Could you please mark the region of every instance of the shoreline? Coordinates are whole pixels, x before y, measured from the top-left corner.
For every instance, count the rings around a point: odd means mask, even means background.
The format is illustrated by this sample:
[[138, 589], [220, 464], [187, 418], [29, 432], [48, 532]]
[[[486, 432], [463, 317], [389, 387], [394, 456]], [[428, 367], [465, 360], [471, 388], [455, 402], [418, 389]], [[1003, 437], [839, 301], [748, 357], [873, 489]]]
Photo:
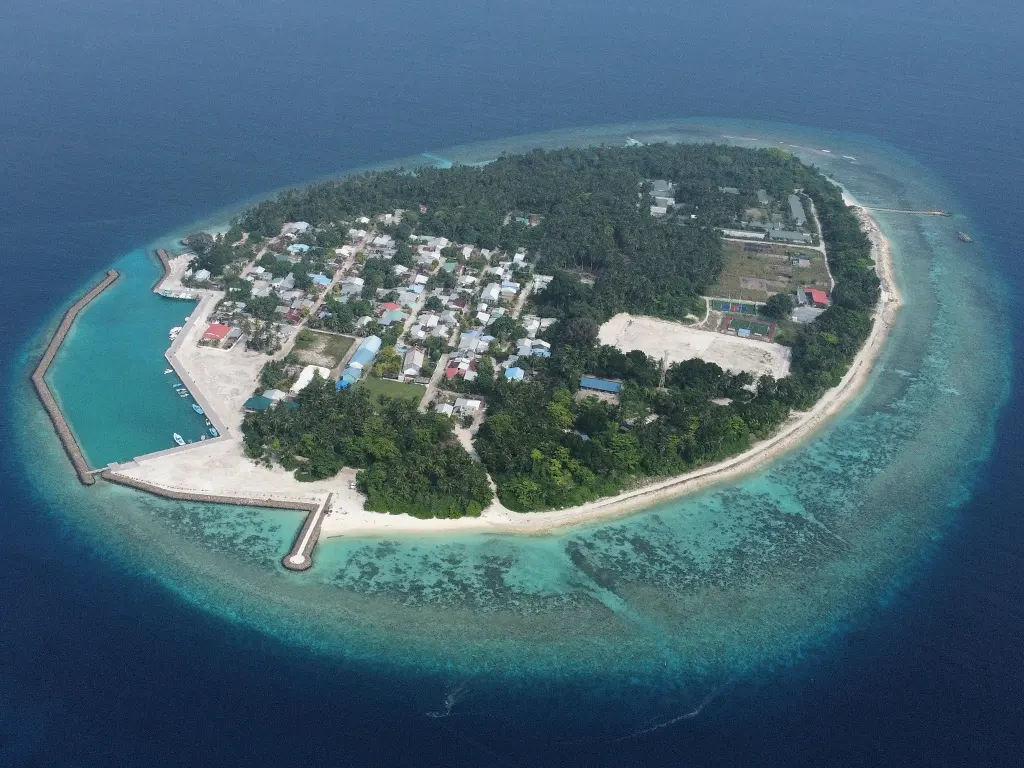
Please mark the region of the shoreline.
[[[160, 496], [242, 505], [251, 504], [253, 498], [261, 498], [263, 505], [294, 509], [321, 504], [330, 493], [333, 502], [323, 518], [320, 538], [477, 533], [539, 534], [599, 520], [614, 519], [752, 472], [793, 449], [839, 412], [862, 389], [896, 319], [901, 300], [894, 282], [891, 246], [873, 217], [846, 192], [843, 198], [854, 208], [872, 244], [872, 253], [881, 282], [880, 298], [874, 312], [872, 330], [841, 381], [806, 412], [794, 413], [775, 435], [728, 459], [610, 497], [566, 509], [541, 512], [519, 513], [506, 509], [497, 498], [478, 518], [422, 519], [403, 514], [372, 513], [362, 509], [363, 497], [348, 487], [356, 471], [346, 467], [333, 478], [312, 483], [299, 483], [282, 470], [260, 468], [243, 456], [240, 433], [224, 428], [221, 438], [164, 452], [171, 455], [141, 457], [136, 461], [107, 469], [103, 479], [130, 484]], [[201, 301], [191, 319], [197, 326], [208, 302]], [[210, 408], [211, 420], [219, 413]]]

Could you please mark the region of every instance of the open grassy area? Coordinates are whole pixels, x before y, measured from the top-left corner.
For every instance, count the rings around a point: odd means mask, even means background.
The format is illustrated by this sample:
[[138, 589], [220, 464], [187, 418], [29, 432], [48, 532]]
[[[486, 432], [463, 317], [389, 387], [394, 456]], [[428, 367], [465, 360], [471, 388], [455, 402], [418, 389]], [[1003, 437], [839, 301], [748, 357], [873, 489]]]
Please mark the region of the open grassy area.
[[[828, 290], [830, 286], [823, 256], [816, 250], [802, 247], [761, 243], [751, 244], [724, 242], [725, 265], [718, 281], [708, 288], [707, 295], [717, 297], [763, 302], [774, 293], [792, 293], [799, 287], [813, 287]], [[793, 262], [798, 258], [808, 259], [810, 266], [802, 267]]]
[[355, 339], [345, 336], [302, 329], [299, 333], [294, 346], [294, 353], [300, 361], [307, 364], [318, 365], [332, 369], [339, 364], [354, 343]]
[[417, 384], [400, 382], [369, 376], [360, 380], [357, 386], [364, 388], [378, 396], [398, 397], [417, 401], [421, 400], [426, 390], [424, 386]]

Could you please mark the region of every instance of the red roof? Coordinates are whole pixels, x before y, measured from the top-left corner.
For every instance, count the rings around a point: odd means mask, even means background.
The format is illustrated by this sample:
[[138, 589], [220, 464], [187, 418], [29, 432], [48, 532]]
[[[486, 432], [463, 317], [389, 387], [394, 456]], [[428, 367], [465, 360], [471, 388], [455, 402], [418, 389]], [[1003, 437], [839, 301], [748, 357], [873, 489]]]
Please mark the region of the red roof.
[[231, 329], [230, 326], [213, 322], [208, 328], [204, 334], [202, 339], [213, 340], [220, 340], [224, 339]]
[[445, 374], [446, 378], [450, 379], [455, 378], [458, 374], [460, 370], [456, 367], [450, 367], [446, 369]]
[[382, 313], [386, 313], [388, 311], [396, 310], [400, 309], [399, 305], [392, 302], [388, 302], [381, 305], [381, 309]]
[[827, 306], [829, 305], [829, 298], [826, 292], [818, 289], [809, 288], [804, 290], [813, 304]]

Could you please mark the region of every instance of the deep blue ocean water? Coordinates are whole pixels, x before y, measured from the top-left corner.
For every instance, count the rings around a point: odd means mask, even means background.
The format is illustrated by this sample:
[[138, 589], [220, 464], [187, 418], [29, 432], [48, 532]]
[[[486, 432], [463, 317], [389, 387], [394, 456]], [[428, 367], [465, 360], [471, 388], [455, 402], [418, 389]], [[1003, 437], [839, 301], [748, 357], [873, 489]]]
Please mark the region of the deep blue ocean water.
[[[874, 0], [844, 7], [780, 1], [719, 3], [710, 9], [655, 2], [628, 9], [596, 3], [521, 2], [483, 9], [452, 3], [388, 3], [356, 8], [325, 2], [110, 2], [87, 8], [47, 1], [6, 6], [0, 37], [0, 221], [5, 229], [3, 379], [12, 393], [22, 387], [32, 339], [72, 295], [125, 253], [264, 191], [341, 170], [462, 144], [554, 129], [700, 115], [773, 120], [877, 137], [919, 160], [969, 213], [992, 295], [981, 299], [1000, 309], [990, 335], [1018, 359], [1021, 321], [1013, 296], [1023, 283], [1020, 262], [1022, 67], [1018, 53], [1024, 14], [1015, 4], [906, 3], [899, 10]], [[169, 591], [156, 566], [104, 546], [97, 508], [70, 514], [82, 495], [24, 435], [7, 410], [0, 526], [7, 546], [0, 602], [0, 765], [263, 765], [297, 758], [314, 765], [1015, 765], [1021, 763], [1024, 604], [1021, 414], [1009, 404], [997, 413], [990, 460], [972, 468], [971, 498], [951, 512], [909, 581], [800, 656], [689, 695], [664, 695], [689, 704], [650, 721], [650, 681], [638, 681], [635, 695], [621, 679], [594, 675], [488, 687], [485, 669], [463, 693], [458, 680], [384, 661], [343, 659], [309, 650], [280, 633], [267, 633], [240, 603], [235, 617], [201, 607], [183, 586]], [[291, 536], [282, 518], [268, 516], [268, 540]], [[459, 700], [452, 717], [434, 718], [449, 693]], [[25, 478], [26, 462], [56, 477]], [[1021, 395], [1015, 376], [1008, 403]]]

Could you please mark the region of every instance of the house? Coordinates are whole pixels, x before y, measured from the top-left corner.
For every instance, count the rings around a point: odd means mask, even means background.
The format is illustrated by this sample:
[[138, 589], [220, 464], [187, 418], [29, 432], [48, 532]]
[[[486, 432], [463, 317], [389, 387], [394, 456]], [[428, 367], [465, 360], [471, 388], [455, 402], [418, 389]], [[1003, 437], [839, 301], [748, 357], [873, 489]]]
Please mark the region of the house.
[[349, 277], [344, 280], [340, 287], [340, 293], [345, 296], [359, 295], [364, 287], [364, 279], [360, 277]]
[[273, 401], [264, 396], [255, 396], [249, 398], [244, 402], [243, 407], [247, 412], [262, 411], [266, 411], [273, 405]]
[[650, 214], [655, 217], [659, 217], [663, 216], [667, 214], [667, 209], [665, 206], [653, 205], [650, 208]]
[[232, 331], [230, 326], [218, 323], [211, 323], [203, 335], [202, 339], [209, 341], [221, 341]]
[[666, 180], [660, 179], [656, 179], [651, 181], [652, 188], [651, 193], [654, 196], [666, 196], [671, 195], [674, 191], [674, 184]]
[[523, 381], [525, 377], [525, 370], [518, 367], [507, 368], [505, 372], [505, 379], [511, 381]]
[[490, 320], [490, 314], [483, 311], [481, 311], [476, 313], [475, 317], [476, 321], [482, 325], [486, 325]]
[[792, 218], [798, 227], [802, 227], [806, 225], [807, 220], [804, 208], [801, 200], [799, 196], [795, 194], [788, 195], [788, 201], [790, 208]]
[[453, 405], [449, 404], [439, 404], [435, 406], [435, 413], [450, 417], [454, 415], [454, 409]]
[[410, 348], [406, 353], [403, 363], [402, 373], [407, 377], [414, 377], [418, 376], [426, 358], [423, 350], [416, 348]]
[[388, 327], [396, 323], [403, 323], [407, 319], [408, 315], [400, 310], [388, 310], [380, 317], [379, 322], [383, 326]]
[[194, 273], [193, 280], [197, 282], [204, 282], [208, 281], [211, 277], [211, 271], [204, 269], [200, 269]]
[[759, 189], [756, 194], [759, 204], [766, 205], [770, 202], [770, 198], [767, 193], [765, 189]]
[[720, 186], [719, 191], [725, 194], [738, 195], [739, 193], [739, 189], [734, 187]]
[[799, 232], [788, 230], [768, 230], [768, 239], [773, 241], [803, 244], [809, 244], [813, 243], [811, 234], [804, 232]]
[[674, 197], [657, 196], [653, 198], [655, 205], [667, 208], [674, 206], [677, 203]]
[[296, 381], [290, 388], [291, 394], [296, 394], [308, 386], [313, 380], [317, 374], [324, 379], [328, 379], [330, 375], [330, 371], [328, 368], [311, 365], [307, 365], [300, 373]]
[[617, 394], [621, 392], [622, 388], [621, 382], [614, 381], [591, 376], [583, 376], [580, 381], [580, 389], [612, 394]]
[[488, 303], [498, 301], [500, 294], [500, 286], [496, 283], [489, 283], [481, 293], [481, 300]]
[[306, 253], [310, 250], [310, 246], [306, 244], [293, 244], [286, 247], [286, 252], [294, 255]]
[[294, 289], [295, 285], [294, 273], [288, 273], [288, 275], [282, 278], [276, 278], [271, 281], [271, 286], [279, 291], [286, 291]]
[[804, 288], [803, 291], [812, 305], [818, 307], [828, 307], [830, 302], [826, 292], [818, 289], [810, 288]]
[[477, 399], [463, 398], [460, 397], [456, 399], [454, 406], [454, 411], [463, 415], [467, 415], [476, 414], [480, 409], [482, 405], [482, 401]]
[[268, 389], [262, 393], [262, 396], [274, 402], [282, 401], [288, 394], [278, 389]]
[[319, 286], [324, 287], [328, 286], [331, 282], [330, 278], [322, 274], [310, 274], [309, 277], [313, 283]]
[[281, 236], [302, 234], [311, 228], [311, 224], [303, 221], [298, 221], [296, 222], [287, 222], [282, 225], [280, 232]]

